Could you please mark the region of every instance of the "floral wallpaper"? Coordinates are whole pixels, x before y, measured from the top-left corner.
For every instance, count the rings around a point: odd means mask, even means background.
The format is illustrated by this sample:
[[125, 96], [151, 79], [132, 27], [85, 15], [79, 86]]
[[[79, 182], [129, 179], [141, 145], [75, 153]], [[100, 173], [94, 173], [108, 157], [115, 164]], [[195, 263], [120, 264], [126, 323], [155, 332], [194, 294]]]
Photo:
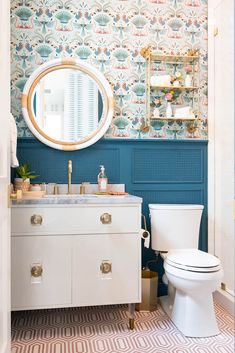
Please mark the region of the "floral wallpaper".
[[[113, 88], [115, 100], [115, 112], [112, 123], [106, 134], [107, 138], [120, 138], [196, 139], [207, 139], [207, 0], [117, 0], [113, 1], [101, 0], [80, 1], [76, 0], [11, 0], [11, 15], [12, 31], [11, 35], [12, 89], [12, 112], [17, 121], [19, 138], [32, 136], [23, 119], [21, 111], [21, 94], [25, 83], [30, 75], [37, 67], [45, 62], [62, 56], [79, 58], [90, 63], [101, 71], [108, 80]], [[200, 87], [201, 119], [193, 126], [187, 122], [156, 121], [151, 125], [151, 129], [144, 131], [140, 127], [146, 115], [145, 98], [145, 60], [140, 54], [140, 49], [151, 44], [158, 52], [175, 54], [184, 53], [189, 49], [201, 49], [201, 83]]]

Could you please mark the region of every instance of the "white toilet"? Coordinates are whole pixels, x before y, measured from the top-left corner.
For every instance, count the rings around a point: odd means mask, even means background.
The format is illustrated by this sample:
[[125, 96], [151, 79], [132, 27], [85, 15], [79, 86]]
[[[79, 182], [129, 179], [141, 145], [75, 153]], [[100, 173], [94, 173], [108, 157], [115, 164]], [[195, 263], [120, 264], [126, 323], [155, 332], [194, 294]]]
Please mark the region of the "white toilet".
[[168, 296], [159, 298], [163, 308], [176, 326], [185, 336], [194, 337], [207, 337], [219, 334], [219, 330], [217, 324], [214, 310], [212, 294], [219, 286], [223, 275], [223, 271], [218, 258], [205, 252], [198, 250], [198, 245], [200, 225], [203, 208], [201, 205], [149, 204], [151, 223], [151, 248], [157, 252], [160, 252], [164, 260], [164, 266], [165, 272], [168, 282]]

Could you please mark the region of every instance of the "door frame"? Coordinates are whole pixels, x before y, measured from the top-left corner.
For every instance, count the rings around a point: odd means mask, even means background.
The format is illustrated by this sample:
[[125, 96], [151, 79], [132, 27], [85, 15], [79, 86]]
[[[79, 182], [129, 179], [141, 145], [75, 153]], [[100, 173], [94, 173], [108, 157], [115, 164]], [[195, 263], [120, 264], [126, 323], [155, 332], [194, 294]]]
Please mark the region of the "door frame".
[[[224, 1], [222, 0], [208, 0], [208, 141], [209, 139], [208, 148], [208, 252], [219, 257], [221, 256], [221, 246], [220, 246], [222, 239], [218, 235], [217, 227], [220, 225], [216, 219], [216, 194], [218, 193], [216, 181], [217, 179], [216, 165], [215, 161], [216, 157], [216, 150], [218, 147], [216, 139], [215, 107], [215, 96], [214, 92], [215, 80], [215, 60], [214, 56], [215, 50], [215, 44], [214, 39], [217, 34], [218, 28], [215, 20], [214, 13], [216, 7]], [[226, 293], [226, 291], [219, 289], [215, 294], [216, 299], [231, 313], [234, 314], [234, 298]]]
[[0, 353], [6, 353], [10, 352], [10, 277], [10, 209], [8, 206], [9, 201], [8, 188], [10, 177], [10, 165], [9, 161], [10, 153], [10, 80], [10, 0], [1, 0], [0, 3], [0, 82], [0, 103], [1, 109], [0, 122], [1, 126], [0, 139], [0, 218], [0, 299]]

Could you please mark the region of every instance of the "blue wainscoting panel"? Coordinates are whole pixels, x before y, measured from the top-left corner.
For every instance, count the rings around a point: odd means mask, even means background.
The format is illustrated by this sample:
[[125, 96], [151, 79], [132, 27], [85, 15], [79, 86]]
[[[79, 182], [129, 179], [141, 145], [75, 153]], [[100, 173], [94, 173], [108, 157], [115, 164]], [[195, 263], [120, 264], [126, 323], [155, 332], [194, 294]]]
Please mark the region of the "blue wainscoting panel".
[[133, 184], [140, 183], [184, 183], [203, 182], [203, 171], [201, 167], [203, 163], [203, 150], [192, 148], [182, 149], [182, 146], [178, 144], [174, 149], [163, 146], [157, 150], [154, 148], [134, 148], [132, 161], [133, 165], [132, 171], [133, 173]]
[[[124, 183], [129, 193], [143, 198], [143, 212], [147, 218], [147, 223], [149, 228], [148, 203], [168, 203], [203, 204], [205, 208], [203, 214], [200, 233], [199, 248], [206, 251], [207, 247], [207, 141], [186, 140], [182, 141], [172, 140], [138, 140], [116, 139], [108, 140], [102, 139], [92, 146], [79, 151], [69, 152], [54, 150], [35, 139], [28, 138], [18, 140], [18, 156], [20, 163], [29, 161], [33, 170], [41, 176], [35, 182], [46, 182], [67, 183], [67, 162], [70, 158], [73, 162], [73, 170], [72, 183], [79, 183], [86, 181], [96, 183], [100, 163], [105, 166], [110, 183]], [[149, 260], [155, 259], [155, 254], [150, 250], [143, 249], [143, 266]], [[158, 271], [161, 277], [162, 271], [161, 260], [150, 268]], [[159, 291], [160, 295], [164, 293], [164, 285], [160, 282]]]

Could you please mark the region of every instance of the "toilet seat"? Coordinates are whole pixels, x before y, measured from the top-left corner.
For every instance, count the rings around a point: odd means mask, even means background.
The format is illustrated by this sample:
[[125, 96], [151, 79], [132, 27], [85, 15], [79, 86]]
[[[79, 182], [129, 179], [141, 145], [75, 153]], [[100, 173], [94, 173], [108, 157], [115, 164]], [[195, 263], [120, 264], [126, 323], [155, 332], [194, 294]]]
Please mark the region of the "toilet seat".
[[220, 271], [221, 267], [220, 260], [214, 256], [205, 252], [195, 249], [177, 249], [175, 250], [171, 250], [167, 255], [165, 262], [170, 266], [183, 270], [193, 272], [205, 273], [216, 272]]

